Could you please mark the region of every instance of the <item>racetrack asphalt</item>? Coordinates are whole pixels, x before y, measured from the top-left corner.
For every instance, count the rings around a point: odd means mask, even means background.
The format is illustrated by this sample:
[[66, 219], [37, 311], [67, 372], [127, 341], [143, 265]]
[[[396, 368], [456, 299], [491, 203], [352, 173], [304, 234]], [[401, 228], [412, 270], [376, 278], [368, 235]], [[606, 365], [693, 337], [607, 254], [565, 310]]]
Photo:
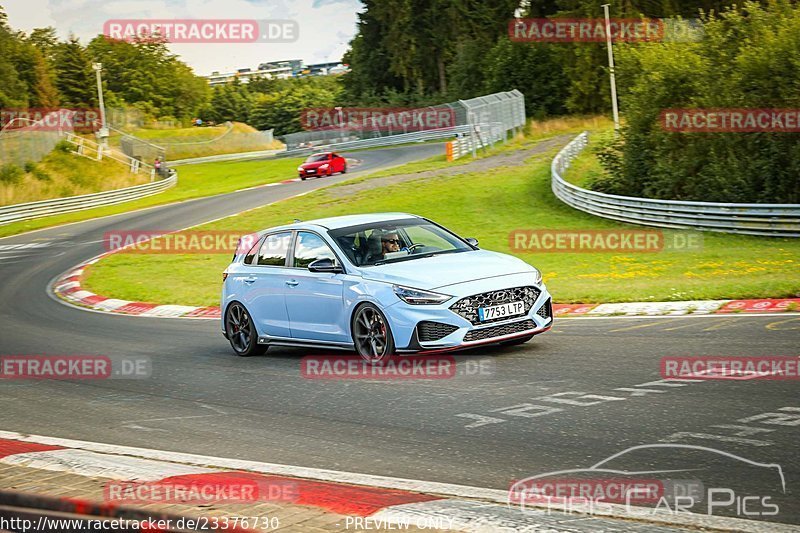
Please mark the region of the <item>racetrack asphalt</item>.
[[[163, 206], [1, 239], [0, 245], [37, 243], [41, 246], [0, 253], [0, 355], [121, 355], [150, 357], [154, 367], [149, 379], [77, 381], [0, 381], [0, 429], [115, 444], [502, 489], [521, 478], [563, 469], [586, 468], [632, 446], [661, 443], [705, 446], [756, 462], [779, 464], [787, 481], [784, 494], [772, 471], [732, 460], [665, 447], [655, 455], [634, 452], [614, 461], [617, 467], [637, 471], [664, 465], [684, 471], [678, 477], [736, 490], [738, 494], [767, 494], [781, 507], [778, 516], [747, 517], [800, 524], [800, 454], [796, 453], [800, 427], [800, 397], [797, 380], [660, 381], [660, 360], [666, 356], [798, 356], [800, 319], [797, 315], [560, 319], [553, 330], [520, 347], [486, 348], [458, 356], [458, 375], [440, 380], [312, 380], [301, 376], [301, 357], [320, 352], [276, 347], [260, 358], [236, 358], [215, 321], [159, 319], [98, 314], [63, 305], [47, 294], [47, 283], [72, 266], [102, 252], [102, 233], [110, 230], [179, 229], [302, 193], [358, 174], [341, 177], [290, 183]], [[352, 153], [363, 161], [360, 172], [430, 156], [442, 151], [440, 144]], [[735, 502], [715, 514], [743, 517]], [[470, 375], [483, 361], [483, 372]]]

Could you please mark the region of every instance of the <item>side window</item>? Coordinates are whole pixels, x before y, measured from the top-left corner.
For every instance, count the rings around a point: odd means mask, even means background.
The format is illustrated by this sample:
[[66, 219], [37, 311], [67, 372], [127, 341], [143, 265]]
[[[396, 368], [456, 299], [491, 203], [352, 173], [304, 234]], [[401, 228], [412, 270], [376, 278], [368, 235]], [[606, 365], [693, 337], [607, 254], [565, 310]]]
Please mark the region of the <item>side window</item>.
[[277, 266], [285, 266], [289, 244], [291, 240], [291, 232], [280, 233], [267, 236], [260, 249], [258, 256], [258, 265]]
[[243, 262], [248, 265], [252, 265], [259, 249], [260, 245], [264, 238], [258, 240], [248, 252], [245, 256]]
[[328, 245], [322, 238], [315, 234], [307, 232], [299, 232], [294, 254], [294, 266], [305, 268], [315, 260], [325, 258], [335, 259], [335, 256]]

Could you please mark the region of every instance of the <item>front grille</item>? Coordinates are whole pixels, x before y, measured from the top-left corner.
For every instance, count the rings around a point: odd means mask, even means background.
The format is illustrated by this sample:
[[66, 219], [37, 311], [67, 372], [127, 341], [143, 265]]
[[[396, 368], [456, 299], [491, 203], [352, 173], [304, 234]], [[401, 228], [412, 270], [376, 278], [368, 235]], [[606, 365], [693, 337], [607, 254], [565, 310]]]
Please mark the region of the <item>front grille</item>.
[[524, 301], [524, 314], [529, 313], [535, 302], [541, 292], [538, 288], [531, 286], [524, 286], [483, 293], [463, 298], [452, 305], [450, 309], [457, 314], [469, 321], [474, 325], [491, 323], [509, 319], [506, 317], [501, 317], [480, 322], [478, 315], [478, 308], [503, 304], [518, 301]]
[[469, 331], [464, 338], [464, 342], [475, 341], [508, 335], [537, 328], [536, 325], [532, 320], [528, 319], [522, 321]]
[[458, 329], [458, 327], [453, 325], [443, 323], [428, 321], [422, 321], [417, 326], [418, 340], [421, 342], [430, 342], [440, 340]]
[[536, 314], [545, 319], [551, 318], [552, 314], [552, 305], [551, 300], [549, 297], [546, 302], [540, 308], [536, 313]]

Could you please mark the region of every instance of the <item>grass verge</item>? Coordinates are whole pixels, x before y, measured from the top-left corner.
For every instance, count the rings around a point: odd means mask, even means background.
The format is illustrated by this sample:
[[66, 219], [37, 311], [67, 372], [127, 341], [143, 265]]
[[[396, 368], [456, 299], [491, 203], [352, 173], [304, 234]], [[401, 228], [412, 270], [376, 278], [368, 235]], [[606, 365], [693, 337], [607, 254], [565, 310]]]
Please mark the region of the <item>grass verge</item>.
[[[800, 290], [800, 278], [797, 266], [800, 259], [800, 241], [704, 233], [700, 250], [651, 253], [530, 253], [512, 250], [509, 236], [516, 229], [586, 230], [591, 229], [643, 229], [594, 217], [565, 206], [551, 194], [549, 168], [556, 150], [527, 159], [522, 165], [497, 168], [492, 171], [398, 181], [381, 188], [380, 194], [366, 188], [349, 188], [350, 194], [341, 193], [352, 181], [205, 225], [200, 229], [248, 232], [301, 219], [369, 212], [405, 211], [433, 218], [461, 235], [479, 238], [482, 248], [514, 254], [541, 269], [557, 303], [586, 302], [662, 301], [795, 296]], [[140, 255], [119, 253], [94, 265], [89, 271], [85, 286], [94, 292], [111, 297], [168, 304], [217, 305], [222, 272], [230, 259], [230, 254], [202, 255]], [[425, 162], [393, 169], [393, 175], [419, 171]]]
[[240, 189], [290, 179], [296, 177], [296, 169], [303, 158], [289, 158], [258, 161], [226, 162], [207, 163], [180, 167], [178, 183], [175, 187], [159, 194], [126, 203], [9, 224], [0, 226], [0, 237], [52, 226], [126, 212], [141, 208], [230, 192]]
[[21, 166], [8, 164], [0, 166], [0, 206], [37, 201], [104, 191], [147, 183], [150, 179], [149, 173], [132, 174], [126, 165], [110, 159], [96, 160], [83, 157], [59, 149], [55, 149], [38, 162], [28, 162]]

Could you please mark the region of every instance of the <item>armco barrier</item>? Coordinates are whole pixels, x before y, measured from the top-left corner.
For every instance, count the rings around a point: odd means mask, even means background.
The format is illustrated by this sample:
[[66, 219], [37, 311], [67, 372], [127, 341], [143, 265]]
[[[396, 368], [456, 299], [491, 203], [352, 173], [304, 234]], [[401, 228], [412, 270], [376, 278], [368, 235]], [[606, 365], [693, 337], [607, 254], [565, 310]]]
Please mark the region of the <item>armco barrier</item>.
[[565, 181], [561, 175], [569, 166], [574, 157], [584, 149], [588, 142], [588, 132], [583, 132], [558, 153], [551, 163], [551, 182], [553, 192], [560, 200], [574, 208], [601, 217], [636, 224], [669, 228], [698, 229], [718, 232], [781, 237], [800, 237], [800, 204], [757, 204], [680, 201], [652, 199], [613, 195], [587, 190]]
[[0, 225], [21, 221], [29, 220], [46, 216], [68, 213], [103, 206], [116, 204], [156, 194], [176, 185], [178, 177], [176, 172], [171, 172], [170, 176], [165, 179], [146, 184], [108, 191], [77, 196], [12, 205], [0, 208]]

